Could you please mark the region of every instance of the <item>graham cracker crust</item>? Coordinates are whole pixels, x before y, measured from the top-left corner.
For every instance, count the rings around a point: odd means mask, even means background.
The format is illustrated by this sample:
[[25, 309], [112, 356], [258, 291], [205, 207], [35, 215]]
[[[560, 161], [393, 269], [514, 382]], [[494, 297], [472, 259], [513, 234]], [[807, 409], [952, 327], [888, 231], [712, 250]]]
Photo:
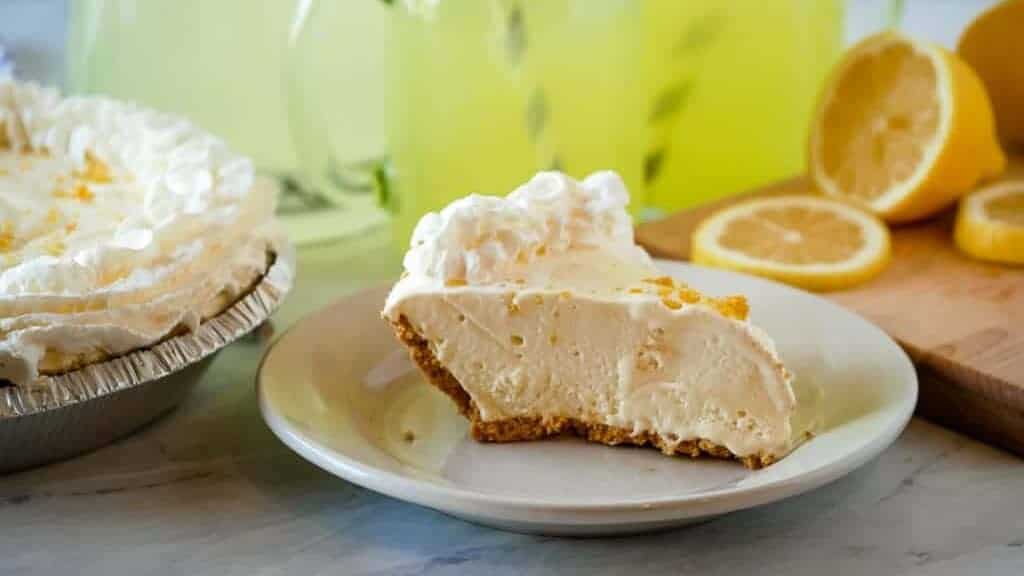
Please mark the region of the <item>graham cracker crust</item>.
[[737, 456], [725, 447], [700, 438], [674, 442], [655, 433], [643, 432], [635, 435], [627, 429], [563, 417], [544, 419], [537, 417], [518, 417], [488, 422], [482, 420], [479, 411], [471, 398], [458, 381], [437, 359], [431, 350], [427, 341], [416, 332], [405, 316], [401, 316], [397, 321], [390, 321], [397, 336], [409, 349], [410, 356], [430, 382], [453, 400], [459, 412], [469, 420], [471, 437], [480, 442], [509, 442], [535, 440], [563, 434], [573, 434], [589, 441], [613, 446], [622, 444], [655, 447], [667, 455], [685, 455], [694, 458], [705, 456], [717, 458], [738, 460], [749, 469], [756, 470], [774, 463], [777, 459], [772, 455], [759, 454], [744, 456]]

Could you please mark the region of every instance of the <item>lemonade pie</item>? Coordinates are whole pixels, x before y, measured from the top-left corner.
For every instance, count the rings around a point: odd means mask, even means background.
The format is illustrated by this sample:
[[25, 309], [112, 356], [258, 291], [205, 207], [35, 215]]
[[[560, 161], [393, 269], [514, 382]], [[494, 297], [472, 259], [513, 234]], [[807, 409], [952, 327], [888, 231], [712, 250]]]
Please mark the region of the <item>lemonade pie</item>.
[[666, 454], [707, 455], [737, 459], [754, 469], [784, 457], [809, 432], [796, 424], [793, 377], [784, 367], [769, 336], [748, 321], [748, 304], [742, 296], [711, 297], [660, 273], [644, 250], [634, 244], [632, 222], [625, 209], [629, 198], [621, 180], [613, 173], [598, 173], [578, 182], [558, 172], [541, 173], [505, 198], [471, 195], [421, 219], [404, 260], [405, 272], [386, 299], [383, 314], [429, 380], [454, 400], [460, 412], [470, 420], [472, 437], [482, 441], [532, 440], [568, 432], [605, 444], [653, 445]]
[[255, 185], [252, 162], [231, 152], [221, 141], [181, 119], [129, 104], [98, 97], [63, 98], [55, 91], [29, 84], [0, 80], [0, 382], [23, 387], [37, 382], [42, 376], [70, 371], [91, 363], [150, 346], [171, 335], [192, 330], [243, 295], [266, 270], [278, 238], [273, 218], [273, 193], [264, 186]]

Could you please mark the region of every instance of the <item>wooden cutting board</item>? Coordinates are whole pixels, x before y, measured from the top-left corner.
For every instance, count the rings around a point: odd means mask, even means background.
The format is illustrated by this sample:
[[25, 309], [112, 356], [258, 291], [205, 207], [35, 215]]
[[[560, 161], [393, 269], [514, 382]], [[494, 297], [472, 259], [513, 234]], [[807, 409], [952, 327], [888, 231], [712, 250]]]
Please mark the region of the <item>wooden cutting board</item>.
[[[1024, 268], [987, 264], [969, 259], [958, 252], [951, 240], [952, 211], [931, 221], [893, 229], [893, 262], [878, 278], [853, 289], [824, 294], [829, 298], [857, 312], [879, 325], [903, 346], [918, 368], [920, 395], [917, 414], [1024, 456]], [[683, 260], [689, 259], [689, 237], [696, 224], [713, 210], [750, 196], [808, 192], [809, 186], [803, 178], [788, 181], [639, 226], [636, 240], [656, 257]], [[1024, 178], [1024, 156], [1013, 160], [1005, 178]]]

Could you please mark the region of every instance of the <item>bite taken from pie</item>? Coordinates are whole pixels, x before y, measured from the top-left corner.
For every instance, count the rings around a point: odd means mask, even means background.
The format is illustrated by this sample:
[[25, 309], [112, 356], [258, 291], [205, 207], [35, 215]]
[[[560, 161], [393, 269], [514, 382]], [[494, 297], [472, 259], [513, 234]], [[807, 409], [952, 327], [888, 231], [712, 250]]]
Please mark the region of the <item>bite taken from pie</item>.
[[545, 171], [505, 197], [471, 195], [421, 219], [404, 259], [405, 272], [389, 294], [382, 314], [430, 382], [449, 396], [470, 423], [470, 433], [476, 440], [494, 442], [533, 440], [568, 432], [602, 444], [651, 445], [666, 454], [734, 458], [750, 468], [760, 468], [784, 458], [810, 431], [797, 426], [793, 377], [783, 365], [769, 336], [748, 321], [748, 301], [742, 296], [710, 297], [661, 273], [644, 250], [634, 243], [632, 222], [626, 210], [629, 196], [620, 178], [612, 172], [595, 173], [581, 182], [559, 173]]

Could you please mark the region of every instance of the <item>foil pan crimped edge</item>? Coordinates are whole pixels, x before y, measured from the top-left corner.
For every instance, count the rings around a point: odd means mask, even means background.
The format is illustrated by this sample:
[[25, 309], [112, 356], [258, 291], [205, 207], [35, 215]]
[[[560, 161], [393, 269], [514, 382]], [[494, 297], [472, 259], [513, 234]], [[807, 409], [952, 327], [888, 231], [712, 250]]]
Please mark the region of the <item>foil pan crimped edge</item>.
[[0, 390], [0, 425], [7, 421], [68, 407], [123, 391], [170, 375], [207, 358], [260, 325], [276, 310], [292, 287], [295, 271], [295, 252], [290, 245], [274, 246], [274, 260], [264, 276], [250, 292], [218, 315], [202, 323], [196, 331], [171, 338], [153, 346], [64, 374], [45, 378], [37, 384], [26, 387], [7, 387]]

